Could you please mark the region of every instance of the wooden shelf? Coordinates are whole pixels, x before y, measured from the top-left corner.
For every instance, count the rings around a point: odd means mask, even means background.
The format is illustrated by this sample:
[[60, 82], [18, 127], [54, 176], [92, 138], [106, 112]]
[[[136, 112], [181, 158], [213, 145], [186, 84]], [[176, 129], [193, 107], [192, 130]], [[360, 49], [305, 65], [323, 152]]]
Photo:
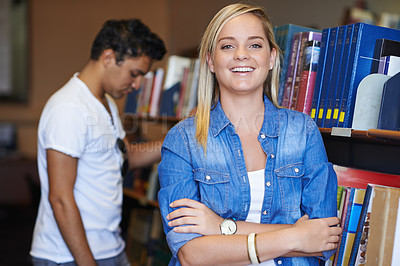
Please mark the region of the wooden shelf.
[[321, 134], [325, 136], [340, 137], [350, 137], [354, 139], [358, 139], [363, 140], [375, 142], [390, 142], [390, 144], [396, 144], [400, 145], [400, 131], [385, 130], [375, 129], [370, 129], [365, 131], [359, 130], [348, 129], [349, 133], [349, 135], [345, 136], [344, 134], [343, 136], [336, 134], [333, 133], [334, 129], [330, 128], [320, 128], [320, 130]]
[[159, 206], [158, 202], [155, 200], [148, 200], [145, 195], [141, 194], [143, 193], [138, 193], [138, 192], [132, 189], [128, 188], [123, 188], [123, 191], [124, 195], [132, 198], [136, 200], [143, 205], [149, 205], [158, 208]]

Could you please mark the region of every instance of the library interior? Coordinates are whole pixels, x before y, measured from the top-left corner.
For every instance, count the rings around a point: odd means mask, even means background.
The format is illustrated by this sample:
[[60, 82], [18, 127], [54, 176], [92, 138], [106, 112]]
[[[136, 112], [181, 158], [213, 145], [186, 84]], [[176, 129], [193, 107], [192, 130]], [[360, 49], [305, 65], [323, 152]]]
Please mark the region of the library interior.
[[[314, 0], [292, 1], [253, 0], [249, 3], [264, 7], [274, 27], [274, 34], [282, 54], [279, 88], [279, 103], [282, 107], [305, 113], [313, 119], [319, 128], [329, 160], [334, 166], [338, 179], [338, 216], [341, 220], [342, 233], [338, 250], [324, 265], [400, 265], [400, 255], [392, 250], [400, 250], [400, 13], [400, 0], [346, 0], [328, 1]], [[212, 17], [223, 7], [240, 1], [224, 0], [187, 1], [183, 0], [115, 1], [100, 0], [62, 1], [40, 0], [0, 0], [0, 265], [32, 266], [29, 254], [40, 195], [40, 184], [37, 163], [38, 126], [41, 113], [49, 97], [69, 80], [71, 76], [86, 64], [95, 35], [106, 20], [138, 18], [165, 42], [167, 53], [163, 59], [154, 63], [151, 70], [144, 76], [140, 89], [116, 101], [121, 120], [129, 141], [157, 140], [164, 137], [171, 128], [186, 117], [193, 115], [196, 108], [199, 64], [198, 49], [203, 34]], [[132, 265], [168, 265], [171, 255], [164, 234], [157, 196], [159, 187], [157, 163], [148, 167], [132, 170], [123, 178], [123, 201], [121, 229], [126, 245], [126, 253]]]

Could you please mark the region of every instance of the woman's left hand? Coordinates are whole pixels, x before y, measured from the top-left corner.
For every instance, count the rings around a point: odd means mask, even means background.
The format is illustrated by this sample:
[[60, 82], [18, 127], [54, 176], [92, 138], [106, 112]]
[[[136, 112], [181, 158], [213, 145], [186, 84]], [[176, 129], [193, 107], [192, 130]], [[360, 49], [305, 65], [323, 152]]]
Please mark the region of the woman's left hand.
[[185, 198], [185, 199], [176, 200], [169, 205], [173, 208], [182, 207], [168, 214], [166, 218], [171, 221], [167, 224], [171, 227], [174, 227], [173, 230], [179, 233], [196, 233], [204, 235], [215, 235], [220, 234], [220, 229], [219, 225], [223, 222], [223, 218], [219, 216], [213, 211], [204, 204], [194, 200]]

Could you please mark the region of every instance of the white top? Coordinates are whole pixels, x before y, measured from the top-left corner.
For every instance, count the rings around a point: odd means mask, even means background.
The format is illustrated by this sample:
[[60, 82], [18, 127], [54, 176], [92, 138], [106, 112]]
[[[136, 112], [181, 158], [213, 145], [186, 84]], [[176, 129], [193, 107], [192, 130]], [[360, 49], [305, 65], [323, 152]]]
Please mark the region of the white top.
[[[257, 170], [256, 171], [248, 172], [248, 176], [250, 185], [250, 191], [251, 199], [250, 206], [247, 218], [246, 217], [246, 222], [260, 223], [261, 219], [262, 206], [264, 201], [265, 181], [265, 169]], [[275, 264], [274, 260], [271, 260], [260, 263], [259, 265], [266, 266], [274, 266]]]
[[110, 96], [106, 95], [115, 126], [112, 123], [111, 117], [102, 104], [95, 97], [84, 83], [78, 78], [76, 73], [63, 88], [57, 91], [48, 101], [45, 106], [40, 119], [38, 131], [38, 152], [37, 156], [39, 173], [41, 185], [41, 199], [33, 236], [32, 248], [30, 254], [35, 257], [46, 259], [59, 263], [72, 261], [73, 258], [62, 237], [57, 226], [48, 198], [48, 177], [47, 172], [46, 149], [53, 149], [79, 159], [74, 194], [82, 219], [91, 251], [96, 259], [109, 258], [120, 254], [126, 245], [120, 236], [119, 224], [121, 219], [122, 193], [122, 186], [121, 167], [123, 162], [122, 155], [116, 144], [117, 138], [123, 139], [125, 135], [118, 113], [117, 106]]

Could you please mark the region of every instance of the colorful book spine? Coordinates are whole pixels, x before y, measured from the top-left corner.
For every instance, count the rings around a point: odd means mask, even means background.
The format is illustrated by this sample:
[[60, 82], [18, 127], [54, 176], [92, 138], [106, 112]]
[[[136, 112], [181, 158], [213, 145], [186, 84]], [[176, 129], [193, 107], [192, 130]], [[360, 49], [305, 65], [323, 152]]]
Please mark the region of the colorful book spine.
[[300, 79], [299, 91], [296, 109], [298, 111], [310, 115], [313, 96], [318, 63], [320, 52], [320, 41], [313, 40], [307, 42], [305, 46], [303, 60], [303, 64]]
[[317, 32], [310, 31], [306, 32], [302, 32], [301, 35], [300, 47], [299, 50], [298, 59], [296, 63], [296, 74], [294, 80], [292, 92], [292, 96], [289, 105], [289, 109], [294, 110], [296, 110], [297, 106], [298, 99], [300, 86], [301, 73], [302, 73], [304, 57], [304, 49], [308, 41], [316, 40], [317, 41], [321, 41], [321, 33]]
[[322, 33], [320, 49], [320, 53], [318, 61], [317, 71], [315, 81], [314, 91], [313, 96], [310, 115], [312, 119], [316, 120], [318, 116], [318, 108], [320, 99], [321, 91], [321, 86], [322, 76], [324, 75], [325, 69], [326, 58], [327, 54], [326, 52], [327, 48], [327, 44], [329, 41], [330, 32], [330, 28], [322, 29]]
[[324, 127], [324, 118], [326, 114], [326, 108], [328, 91], [331, 77], [332, 73], [333, 62], [335, 53], [335, 49], [337, 41], [338, 31], [339, 27], [331, 28], [330, 33], [329, 41], [326, 52], [327, 56], [325, 64], [325, 70], [324, 75], [322, 78], [322, 83], [321, 87], [320, 100], [318, 108], [319, 109], [318, 114], [317, 120], [316, 122], [318, 127]]
[[345, 41], [345, 35], [347, 31], [347, 24], [338, 28], [337, 38], [337, 42], [336, 42], [334, 55], [333, 64], [331, 72], [330, 82], [327, 91], [325, 113], [323, 125], [324, 128], [331, 128], [332, 126], [331, 124], [332, 120], [334, 105], [335, 97], [337, 89], [338, 83], [338, 76], [341, 64], [343, 57], [343, 52]]
[[339, 72], [337, 82], [335, 97], [333, 110], [333, 114], [331, 123], [331, 127], [336, 127], [338, 126], [340, 106], [341, 105], [344, 83], [347, 71], [349, 58], [350, 46], [353, 33], [354, 24], [352, 24], [347, 26], [343, 50], [343, 53], [341, 63], [339, 68]]

